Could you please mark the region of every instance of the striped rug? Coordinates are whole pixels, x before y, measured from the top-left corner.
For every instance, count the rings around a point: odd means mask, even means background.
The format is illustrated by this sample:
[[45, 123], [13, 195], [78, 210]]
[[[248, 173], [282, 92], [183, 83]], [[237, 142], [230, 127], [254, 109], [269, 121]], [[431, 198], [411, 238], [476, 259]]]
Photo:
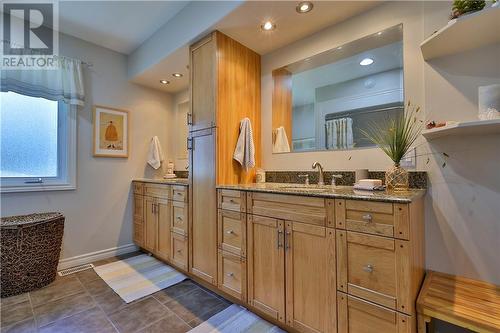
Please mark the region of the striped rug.
[[198, 326], [189, 331], [189, 333], [286, 333], [282, 329], [266, 321], [239, 305], [234, 304], [210, 318]]
[[171, 267], [150, 256], [144, 254], [93, 268], [101, 278], [127, 303], [148, 295], [178, 283], [187, 278], [186, 276], [178, 272]]

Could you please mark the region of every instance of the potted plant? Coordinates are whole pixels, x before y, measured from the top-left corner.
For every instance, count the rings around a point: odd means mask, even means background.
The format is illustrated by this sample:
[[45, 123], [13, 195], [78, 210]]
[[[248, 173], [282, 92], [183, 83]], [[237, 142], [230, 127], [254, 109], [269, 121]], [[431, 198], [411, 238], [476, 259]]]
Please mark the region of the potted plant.
[[454, 19], [459, 17], [465, 14], [481, 10], [485, 7], [487, 1], [483, 0], [454, 0], [452, 8], [451, 19]]
[[394, 163], [392, 167], [386, 171], [385, 183], [388, 190], [397, 191], [407, 191], [409, 187], [408, 175], [408, 171], [401, 167], [400, 163], [402, 159], [409, 151], [421, 133], [423, 128], [423, 121], [417, 119], [417, 115], [421, 107], [415, 106], [408, 102], [402, 115], [391, 118], [386, 118], [382, 123], [373, 123], [368, 126], [366, 131], [362, 130], [363, 134], [371, 141], [381, 148], [391, 159]]

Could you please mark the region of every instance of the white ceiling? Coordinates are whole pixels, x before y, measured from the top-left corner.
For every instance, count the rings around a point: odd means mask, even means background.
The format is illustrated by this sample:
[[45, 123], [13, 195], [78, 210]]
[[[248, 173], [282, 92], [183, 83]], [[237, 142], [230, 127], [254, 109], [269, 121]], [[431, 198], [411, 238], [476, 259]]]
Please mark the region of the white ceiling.
[[[378, 5], [381, 1], [313, 1], [314, 7], [312, 11], [306, 14], [298, 14], [295, 10], [298, 1], [246, 1], [212, 27], [211, 30], [217, 29], [262, 55], [271, 52], [331, 25], [336, 24]], [[60, 30], [65, 33], [128, 55], [138, 48], [161, 27], [174, 18], [189, 3], [196, 6], [197, 1], [61, 1], [59, 6], [60, 16]], [[144, 72], [131, 78], [133, 82], [171, 93], [176, 93], [188, 87], [188, 49], [186, 45], [167, 56]], [[276, 23], [276, 29], [271, 32], [264, 32], [259, 28], [263, 22], [270, 19]], [[181, 79], [172, 77], [173, 72], [180, 72], [185, 75]], [[159, 81], [163, 79], [169, 80], [170, 84], [162, 85]], [[199, 34], [207, 33], [200, 30]], [[198, 20], [196, 16], [191, 20]]]
[[[336, 24], [378, 5], [381, 1], [312, 1], [314, 6], [310, 13], [300, 14], [296, 12], [296, 6], [300, 1], [247, 1], [224, 18], [215, 28], [262, 55], [271, 52], [288, 44], [301, 39], [328, 26]], [[266, 20], [270, 20], [277, 25], [275, 30], [268, 32], [264, 32], [259, 28]]]
[[60, 1], [59, 6], [59, 30], [67, 34], [116, 51], [125, 54], [129, 54], [138, 47], [165, 23], [171, 19], [190, 2], [188, 1]]
[[[247, 1], [217, 23], [213, 28], [218, 30], [231, 37], [262, 55], [271, 52], [331, 25], [338, 23], [372, 8], [381, 3], [380, 1], [313, 1], [314, 7], [312, 11], [306, 14], [299, 14], [294, 10], [299, 1]], [[186, 89], [188, 85], [188, 79], [180, 80], [174, 84], [166, 85], [158, 85], [159, 80], [165, 77], [171, 77], [171, 72], [184, 70], [188, 64], [187, 46], [174, 54], [165, 58], [160, 62], [138, 76], [134, 77], [133, 81], [140, 84], [173, 93]], [[276, 23], [276, 30], [269, 32], [263, 32], [260, 28], [260, 24], [269, 19]], [[180, 54], [185, 54], [185, 58], [181, 58]]]

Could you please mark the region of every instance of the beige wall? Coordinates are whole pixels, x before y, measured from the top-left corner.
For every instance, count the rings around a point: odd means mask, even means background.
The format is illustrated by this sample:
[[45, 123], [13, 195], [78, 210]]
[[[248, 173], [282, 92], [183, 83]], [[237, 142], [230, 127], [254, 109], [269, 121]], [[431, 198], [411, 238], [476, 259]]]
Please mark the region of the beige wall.
[[[390, 166], [390, 160], [378, 149], [363, 149], [350, 151], [318, 152], [283, 154], [272, 154], [271, 135], [272, 82], [271, 71], [277, 68], [400, 23], [404, 25], [404, 73], [405, 99], [422, 106], [430, 119], [443, 120], [456, 120], [475, 119], [477, 111], [477, 86], [500, 81], [499, 46], [482, 49], [466, 54], [425, 63], [420, 52], [420, 43], [431, 33], [447, 23], [451, 3], [444, 2], [388, 2], [368, 12], [337, 25], [325, 29], [311, 36], [264, 56], [262, 60], [262, 95], [263, 167], [268, 170], [310, 170], [312, 162], [319, 161], [329, 170], [352, 170], [358, 168], [383, 170]], [[500, 135], [462, 138], [450, 138], [434, 142], [429, 145], [421, 138], [417, 152], [417, 169], [428, 171], [430, 184], [426, 200], [426, 259], [428, 268], [485, 280], [500, 284], [500, 267], [498, 259], [498, 251], [500, 236], [500, 177], [498, 170], [500, 163]], [[451, 157], [446, 159], [446, 168], [441, 168], [444, 161], [443, 151]]]
[[[129, 184], [134, 177], [161, 177], [162, 172], [156, 172], [145, 163], [151, 137], [156, 134], [160, 139], [166, 156], [171, 155], [166, 128], [172, 121], [172, 99], [168, 94], [135, 85], [127, 82], [127, 62], [125, 56], [115, 52], [75, 38], [62, 35], [60, 42], [61, 54], [93, 63], [93, 67], [85, 70], [86, 106], [78, 111], [77, 170], [77, 190], [23, 193], [1, 194], [1, 216], [47, 211], [61, 211], [66, 217], [62, 258], [67, 258], [124, 245], [132, 244], [132, 198]], [[116, 158], [96, 158], [92, 156], [92, 104], [104, 105], [124, 109], [130, 111], [130, 153], [128, 159]]]

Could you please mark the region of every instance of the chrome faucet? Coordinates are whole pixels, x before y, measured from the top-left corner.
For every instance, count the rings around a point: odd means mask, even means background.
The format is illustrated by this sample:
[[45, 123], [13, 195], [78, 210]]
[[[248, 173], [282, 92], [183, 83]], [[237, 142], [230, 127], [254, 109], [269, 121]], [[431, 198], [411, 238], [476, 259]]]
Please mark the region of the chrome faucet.
[[312, 165], [313, 170], [314, 169], [318, 168], [319, 175], [318, 184], [319, 185], [324, 185], [324, 176], [323, 169], [322, 165], [318, 162], [314, 162]]

